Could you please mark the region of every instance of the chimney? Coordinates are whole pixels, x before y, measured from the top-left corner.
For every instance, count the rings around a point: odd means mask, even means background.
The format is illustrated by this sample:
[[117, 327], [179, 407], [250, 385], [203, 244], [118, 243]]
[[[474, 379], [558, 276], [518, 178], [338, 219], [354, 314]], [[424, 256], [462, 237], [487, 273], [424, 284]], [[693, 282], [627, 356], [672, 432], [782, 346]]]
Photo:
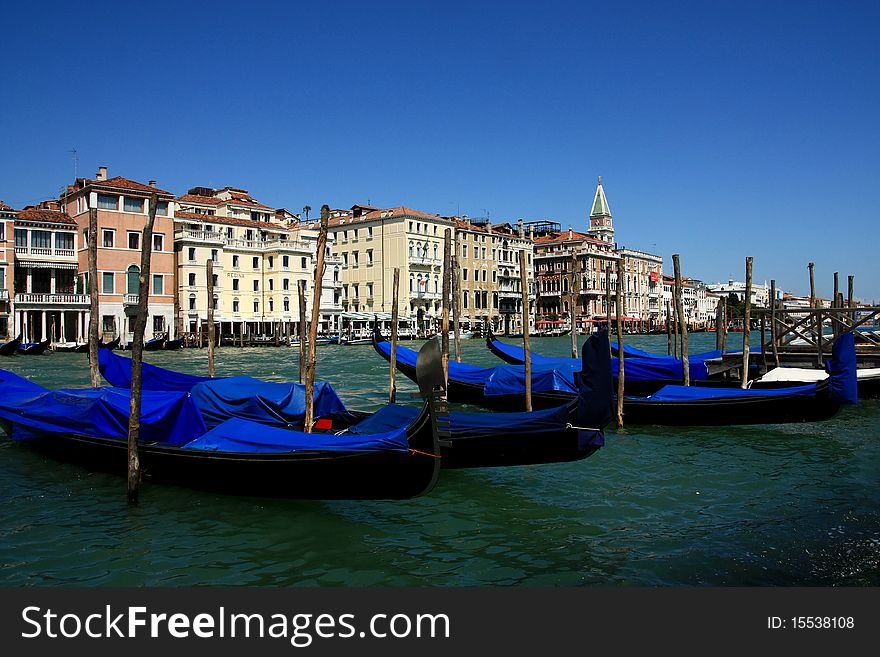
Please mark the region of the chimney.
[[524, 227], [524, 223], [522, 218], [517, 219], [518, 233], [521, 238], [525, 236]]
[[106, 166], [100, 166], [96, 175], [96, 181], [107, 181], [107, 176], [108, 170]]
[[533, 241], [534, 241], [534, 225], [530, 225], [529, 228], [529, 239]]
[[573, 230], [571, 226], [570, 225], [568, 231], [569, 235], [568, 237], [570, 241], [572, 238], [573, 240]]
[[155, 188], [156, 186], [157, 181], [155, 180], [149, 180], [148, 184], [150, 185], [148, 186]]

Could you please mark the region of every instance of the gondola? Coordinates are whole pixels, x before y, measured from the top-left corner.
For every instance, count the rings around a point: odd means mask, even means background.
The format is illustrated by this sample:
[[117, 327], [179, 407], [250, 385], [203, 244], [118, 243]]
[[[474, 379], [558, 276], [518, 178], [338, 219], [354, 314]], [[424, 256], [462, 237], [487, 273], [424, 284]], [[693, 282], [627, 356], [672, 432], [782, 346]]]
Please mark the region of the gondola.
[[178, 350], [183, 348], [184, 342], [182, 338], [171, 340], [166, 340], [163, 347], [164, 350]]
[[[425, 494], [435, 486], [439, 473], [439, 417], [443, 378], [437, 350], [426, 349], [418, 365], [425, 402], [411, 421], [380, 433], [349, 434], [291, 431], [235, 417], [209, 430], [189, 392], [143, 390], [139, 458], [146, 479], [237, 494], [319, 499], [402, 499]], [[126, 473], [127, 451], [126, 439], [130, 398], [130, 391], [116, 388], [51, 391], [0, 369], [0, 417], [12, 425], [12, 438], [52, 456], [119, 473]]]
[[20, 344], [20, 340], [21, 336], [19, 336], [6, 343], [0, 344], [0, 356], [11, 356], [16, 354], [18, 350]]
[[[108, 343], [104, 343], [103, 341], [99, 341], [99, 349], [105, 349], [112, 351], [118, 348], [120, 343], [120, 338], [118, 337]], [[79, 345], [73, 350], [77, 353], [89, 353], [89, 344], [87, 341], [86, 343]]]
[[83, 346], [76, 342], [60, 342], [53, 345], [52, 346], [53, 351], [57, 352], [68, 353], [72, 353], [76, 352], [78, 348]]
[[[587, 390], [589, 399], [585, 402], [582, 393], [559, 406], [529, 413], [447, 413], [445, 440], [441, 446], [443, 468], [487, 467], [569, 461], [585, 458], [595, 452], [605, 442], [602, 431], [609, 420], [612, 397], [607, 339], [598, 350], [596, 338], [583, 346], [583, 366], [578, 378], [578, 391]], [[189, 392], [209, 428], [233, 418], [243, 418], [269, 426], [301, 428], [304, 414], [304, 392], [302, 384], [270, 383], [246, 377], [212, 378], [180, 373], [144, 363], [142, 371], [143, 389]], [[419, 411], [416, 407], [391, 404], [374, 413], [348, 410], [328, 382], [316, 382], [314, 399], [318, 425], [326, 429], [353, 434], [380, 433], [414, 420]], [[131, 359], [102, 352], [99, 356], [99, 367], [104, 378], [114, 386], [128, 388], [131, 384]], [[435, 340], [429, 340], [424, 348], [440, 349]]]
[[[793, 367], [776, 367], [752, 382], [751, 389], [782, 388], [809, 383], [815, 383], [827, 380], [830, 376], [825, 370]], [[856, 370], [856, 375], [858, 394], [859, 399], [880, 399], [880, 368], [861, 368]]]
[[[823, 420], [831, 417], [839, 410], [841, 403], [855, 403], [855, 353], [852, 334], [845, 334], [834, 344], [829, 382], [773, 391], [763, 390], [744, 390], [732, 387], [666, 385], [648, 396], [626, 395], [623, 406], [627, 424], [649, 424], [687, 426], [702, 426], [780, 423]], [[448, 391], [449, 401], [478, 404], [492, 408], [522, 408], [524, 404], [524, 367], [505, 365], [490, 369], [449, 361]], [[569, 368], [538, 365], [532, 372], [532, 407], [547, 407], [551, 400], [570, 399], [575, 394]], [[411, 379], [413, 351], [397, 346], [397, 368]], [[377, 331], [374, 340], [374, 348], [387, 361], [390, 357], [390, 346]]]
[[47, 339], [42, 341], [34, 343], [21, 343], [18, 348], [18, 353], [24, 355], [42, 355], [48, 348], [51, 341]]

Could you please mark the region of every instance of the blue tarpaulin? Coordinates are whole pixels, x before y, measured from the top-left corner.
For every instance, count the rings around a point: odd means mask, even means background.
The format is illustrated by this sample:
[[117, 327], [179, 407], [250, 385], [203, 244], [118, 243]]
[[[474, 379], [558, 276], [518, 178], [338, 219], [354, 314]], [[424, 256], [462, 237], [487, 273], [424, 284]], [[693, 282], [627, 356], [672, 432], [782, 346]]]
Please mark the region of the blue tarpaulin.
[[405, 452], [409, 449], [405, 425], [387, 432], [363, 435], [346, 433], [341, 435], [320, 433], [307, 433], [274, 427], [238, 418], [234, 418], [224, 422], [215, 428], [185, 445], [185, 449], [232, 452], [261, 453], [311, 451], [334, 452], [379, 452], [392, 451]]
[[[146, 363], [142, 363], [142, 389], [147, 390], [172, 391], [189, 391], [197, 384], [205, 381], [218, 380], [206, 377], [179, 373]], [[131, 359], [118, 355], [107, 349], [99, 349], [99, 369], [104, 378], [113, 386], [121, 388], [131, 388]]]
[[842, 334], [832, 345], [832, 358], [826, 365], [827, 371], [831, 379], [830, 385], [832, 398], [848, 404], [858, 404], [857, 366], [854, 337], [852, 332]]
[[647, 397], [633, 399], [644, 399], [650, 401], [685, 402], [714, 399], [729, 399], [798, 396], [814, 396], [816, 392], [816, 383], [803, 386], [759, 389], [743, 389], [735, 387], [714, 387], [670, 385], [665, 386], [655, 393]]
[[[42, 433], [56, 433], [94, 437], [127, 439], [130, 407], [130, 390], [104, 387], [100, 388], [49, 390], [0, 369], [0, 417], [28, 430], [31, 435]], [[142, 442], [153, 442], [171, 445], [183, 444], [204, 433], [206, 427], [189, 393], [144, 391], [141, 400], [140, 438]], [[16, 436], [26, 435], [17, 431]]]
[[[194, 386], [191, 393], [194, 401], [210, 428], [232, 418], [240, 418], [272, 426], [301, 426], [305, 416], [305, 385], [297, 383], [271, 383], [249, 377], [240, 376], [205, 381]], [[345, 406], [331, 385], [325, 382], [315, 382], [314, 387], [314, 418], [346, 411]]]

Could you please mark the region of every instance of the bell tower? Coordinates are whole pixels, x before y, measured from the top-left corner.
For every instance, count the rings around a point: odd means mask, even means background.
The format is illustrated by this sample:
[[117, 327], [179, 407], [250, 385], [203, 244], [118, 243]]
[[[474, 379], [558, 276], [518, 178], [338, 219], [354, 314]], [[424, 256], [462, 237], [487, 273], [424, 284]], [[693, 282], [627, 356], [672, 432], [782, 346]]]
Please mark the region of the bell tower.
[[590, 215], [590, 227], [588, 232], [591, 236], [606, 242], [614, 243], [614, 232], [612, 216], [605, 194], [602, 183], [602, 179], [599, 175], [598, 183]]

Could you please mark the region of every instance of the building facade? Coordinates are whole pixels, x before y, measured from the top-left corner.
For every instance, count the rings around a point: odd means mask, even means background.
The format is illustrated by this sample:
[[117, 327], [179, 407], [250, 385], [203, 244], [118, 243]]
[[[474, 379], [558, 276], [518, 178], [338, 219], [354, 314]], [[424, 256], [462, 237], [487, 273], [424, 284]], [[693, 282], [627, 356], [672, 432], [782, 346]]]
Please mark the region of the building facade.
[[8, 205], [0, 201], [0, 340], [7, 341], [15, 337], [14, 326], [12, 319], [12, 301], [14, 294], [14, 250], [13, 246], [14, 220], [17, 213]]

